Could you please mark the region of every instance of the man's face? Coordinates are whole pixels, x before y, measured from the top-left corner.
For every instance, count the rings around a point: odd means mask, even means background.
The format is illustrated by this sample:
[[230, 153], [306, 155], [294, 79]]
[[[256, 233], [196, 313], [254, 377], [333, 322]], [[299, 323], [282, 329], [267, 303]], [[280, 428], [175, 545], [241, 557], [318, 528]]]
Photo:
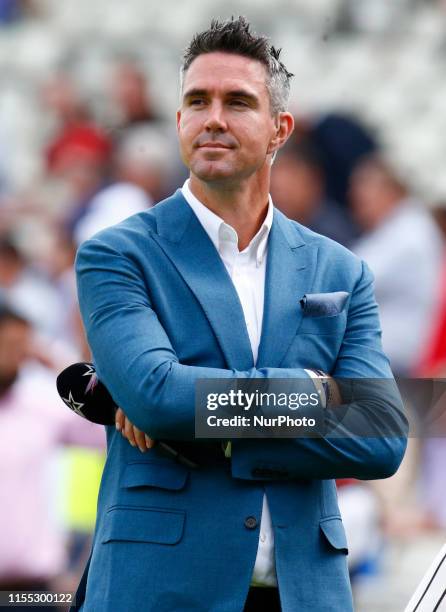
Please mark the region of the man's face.
[[314, 167], [302, 160], [297, 159], [287, 152], [282, 152], [273, 166], [271, 177], [271, 194], [275, 205], [287, 216], [302, 223], [308, 223], [321, 201], [323, 193], [323, 180], [321, 174]]
[[201, 55], [194, 60], [185, 75], [181, 107], [177, 113], [177, 124], [182, 158], [193, 174], [204, 182], [235, 181], [247, 178], [271, 162], [269, 156], [276, 147], [271, 143], [277, 133], [278, 123], [271, 114], [269, 94], [266, 85], [267, 72], [264, 66], [256, 60], [233, 54], [215, 52]]
[[352, 213], [355, 220], [362, 229], [369, 232], [380, 224], [394, 207], [395, 202], [402, 196], [396, 195], [388, 179], [381, 169], [367, 162], [359, 164], [352, 174], [350, 181], [349, 196]]

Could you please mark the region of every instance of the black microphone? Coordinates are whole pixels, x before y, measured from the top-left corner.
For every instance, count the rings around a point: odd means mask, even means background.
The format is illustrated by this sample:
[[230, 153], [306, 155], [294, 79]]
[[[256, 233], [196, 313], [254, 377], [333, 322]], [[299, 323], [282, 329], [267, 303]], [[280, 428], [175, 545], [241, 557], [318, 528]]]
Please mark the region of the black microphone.
[[[106, 387], [98, 378], [94, 365], [87, 362], [81, 362], [70, 365], [58, 375], [56, 382], [58, 392], [62, 400], [73, 412], [93, 423], [104, 425], [115, 425], [115, 414], [118, 407]], [[180, 453], [171, 446], [161, 441], [157, 441], [158, 445], [171, 456], [184, 465], [190, 468], [198, 468], [197, 464]]]
[[105, 386], [98, 378], [93, 364], [85, 362], [79, 362], [71, 365], [65, 369], [58, 375], [56, 383], [58, 392], [61, 398], [68, 407], [75, 413], [91, 422], [103, 425], [115, 425], [115, 413], [118, 407]]

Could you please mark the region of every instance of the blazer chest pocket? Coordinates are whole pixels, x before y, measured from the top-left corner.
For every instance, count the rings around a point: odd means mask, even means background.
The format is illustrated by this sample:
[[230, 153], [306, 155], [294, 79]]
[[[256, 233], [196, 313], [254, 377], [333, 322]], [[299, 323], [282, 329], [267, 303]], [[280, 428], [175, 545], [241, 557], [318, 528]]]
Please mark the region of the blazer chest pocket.
[[332, 316], [313, 316], [304, 314], [301, 325], [298, 331], [299, 334], [332, 335], [337, 335], [342, 334], [345, 332], [347, 320], [347, 315], [346, 310], [340, 313]]
[[185, 511], [162, 508], [148, 507], [114, 506], [108, 511], [105, 517], [101, 540], [103, 544], [115, 541], [150, 543], [173, 545], [179, 542], [183, 535], [185, 519]]
[[169, 460], [155, 459], [148, 461], [136, 461], [128, 463], [121, 479], [121, 488], [128, 489], [136, 489], [145, 487], [149, 487], [173, 491], [177, 491], [181, 490], [185, 487], [189, 472], [187, 468], [182, 465]]

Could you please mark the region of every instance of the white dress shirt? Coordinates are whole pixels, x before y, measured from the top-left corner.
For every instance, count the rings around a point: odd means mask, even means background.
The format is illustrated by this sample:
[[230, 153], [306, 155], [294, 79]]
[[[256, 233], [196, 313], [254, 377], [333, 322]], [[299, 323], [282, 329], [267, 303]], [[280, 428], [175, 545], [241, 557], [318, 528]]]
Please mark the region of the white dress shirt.
[[[248, 246], [241, 253], [238, 248], [238, 237], [236, 231], [197, 199], [192, 193], [187, 179], [182, 188], [182, 193], [214, 245], [222, 260], [234, 285], [241, 303], [252, 350], [254, 364], [256, 363], [262, 328], [266, 263], [267, 257], [268, 238], [273, 219], [273, 204], [270, 196], [267, 214], [261, 227]], [[260, 529], [259, 544], [251, 584], [267, 586], [277, 586], [274, 550], [274, 534], [266, 495], [264, 495]]]

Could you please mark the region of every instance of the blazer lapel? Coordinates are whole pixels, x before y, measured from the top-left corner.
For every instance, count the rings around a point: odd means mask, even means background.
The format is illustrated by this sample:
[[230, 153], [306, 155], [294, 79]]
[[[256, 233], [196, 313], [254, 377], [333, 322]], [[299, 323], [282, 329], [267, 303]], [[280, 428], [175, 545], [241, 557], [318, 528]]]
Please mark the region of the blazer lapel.
[[174, 195], [155, 207], [154, 212], [157, 219], [158, 234], [152, 235], [176, 268], [200, 304], [212, 328], [226, 360], [228, 367], [240, 370], [245, 370], [253, 367], [253, 358], [248, 334], [241, 304], [234, 286], [221, 259], [212, 242], [184, 198], [179, 189]]
[[260, 345], [256, 367], [279, 367], [298, 331], [302, 318], [302, 309], [300, 305], [300, 299], [311, 290], [316, 267], [317, 247], [305, 243], [291, 222], [275, 208], [274, 213], [274, 219], [269, 238], [265, 290], [264, 310]]

